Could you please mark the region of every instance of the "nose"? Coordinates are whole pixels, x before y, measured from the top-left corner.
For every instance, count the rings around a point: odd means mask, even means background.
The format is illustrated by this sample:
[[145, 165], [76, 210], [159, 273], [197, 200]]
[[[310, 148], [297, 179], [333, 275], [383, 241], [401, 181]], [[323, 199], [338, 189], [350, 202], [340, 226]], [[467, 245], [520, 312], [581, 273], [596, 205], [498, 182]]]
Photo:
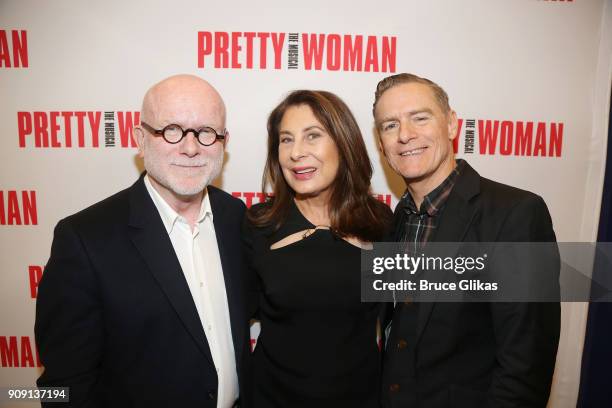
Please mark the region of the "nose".
[[412, 139], [416, 137], [416, 134], [413, 128], [410, 124], [406, 122], [401, 122], [398, 137], [399, 142], [405, 144], [409, 142]]
[[181, 153], [186, 155], [189, 157], [193, 157], [199, 154], [201, 146], [197, 138], [195, 131], [190, 131], [183, 139], [179, 144], [180, 150]]
[[293, 161], [298, 161], [298, 160], [306, 155], [305, 152], [303, 142], [298, 138], [295, 139], [292, 145], [291, 151], [291, 155], [290, 156]]

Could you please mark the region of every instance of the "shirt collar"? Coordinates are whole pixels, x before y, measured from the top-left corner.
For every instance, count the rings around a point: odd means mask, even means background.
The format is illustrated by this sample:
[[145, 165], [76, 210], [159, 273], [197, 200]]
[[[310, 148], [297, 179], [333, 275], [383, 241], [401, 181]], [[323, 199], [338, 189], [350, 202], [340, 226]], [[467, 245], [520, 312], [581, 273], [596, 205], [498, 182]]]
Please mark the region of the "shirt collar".
[[449, 176], [437, 187], [424, 197], [420, 210], [416, 208], [416, 205], [411, 195], [407, 189], [401, 199], [403, 203], [405, 210], [411, 213], [418, 214], [424, 214], [426, 213], [430, 216], [435, 216], [445, 204], [447, 198], [464, 166], [465, 162], [463, 159], [457, 159], [455, 167]]
[[[168, 234], [171, 233], [177, 221], [182, 218], [165, 200], [153, 186], [147, 173], [144, 178], [144, 182], [147, 190], [157, 209], [160, 215], [165, 228]], [[195, 221], [199, 224], [209, 215], [212, 222], [213, 218], [213, 215], [208, 192], [206, 188], [205, 188], [200, 210], [197, 221]]]

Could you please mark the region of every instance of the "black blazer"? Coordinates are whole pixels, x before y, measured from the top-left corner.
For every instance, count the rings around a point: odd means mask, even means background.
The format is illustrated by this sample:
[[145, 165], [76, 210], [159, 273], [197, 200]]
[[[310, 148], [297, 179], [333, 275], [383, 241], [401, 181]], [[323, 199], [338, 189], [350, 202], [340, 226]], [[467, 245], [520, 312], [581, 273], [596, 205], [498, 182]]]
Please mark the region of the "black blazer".
[[[440, 408], [445, 407], [546, 407], [554, 369], [560, 329], [560, 303], [418, 303], [414, 320], [415, 325], [410, 338], [404, 338], [407, 330], [396, 327], [395, 322], [410, 315], [410, 304], [398, 304], [393, 315], [393, 323], [386, 350], [383, 381], [383, 402], [386, 407]], [[548, 210], [542, 198], [534, 194], [480, 177], [467, 162], [448, 199], [433, 240], [439, 242], [552, 242], [556, 240]], [[403, 223], [404, 212], [396, 208], [395, 225]]]
[[[39, 289], [36, 310], [35, 336], [44, 370], [37, 382], [38, 386], [69, 386], [70, 390], [70, 407], [216, 407], [217, 377], [210, 350], [192, 297], [168, 235], [141, 176], [133, 186], [59, 222], [55, 230], [51, 253]], [[243, 387], [243, 360], [248, 352], [248, 328], [243, 303], [242, 268], [240, 230], [245, 207], [241, 201], [216, 188], [208, 186], [226, 289], [240, 386]]]

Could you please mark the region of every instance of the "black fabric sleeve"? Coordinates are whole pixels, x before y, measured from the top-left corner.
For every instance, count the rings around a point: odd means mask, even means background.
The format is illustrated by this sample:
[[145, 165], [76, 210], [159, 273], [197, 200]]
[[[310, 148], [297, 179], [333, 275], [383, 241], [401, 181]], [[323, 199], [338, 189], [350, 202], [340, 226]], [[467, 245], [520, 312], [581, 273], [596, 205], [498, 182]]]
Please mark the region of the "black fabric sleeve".
[[[497, 363], [492, 379], [488, 403], [489, 407], [545, 407], [548, 400], [554, 370], [560, 330], [560, 306], [559, 302], [521, 303], [498, 303], [491, 303], [491, 311], [497, 347], [496, 355]], [[536, 195], [530, 195], [518, 203], [510, 212], [497, 240], [501, 242], [556, 242], [549, 212], [543, 200]], [[559, 266], [558, 251], [545, 265], [551, 271], [544, 271], [550, 276], [556, 276], [558, 284]]]
[[[69, 388], [70, 403], [59, 404], [64, 407], [96, 407], [95, 386], [99, 380], [99, 369], [104, 343], [103, 339], [102, 308], [97, 289], [95, 274], [80, 238], [68, 222], [62, 220], [55, 229], [50, 258], [46, 266], [38, 291], [36, 307], [35, 336], [42, 363], [45, 368], [37, 383], [38, 387], [60, 386]], [[42, 403], [42, 407], [58, 405]]]
[[260, 291], [260, 281], [253, 264], [255, 237], [255, 228], [249, 221], [246, 213], [245, 213], [242, 226], [242, 243], [246, 266], [243, 280], [245, 284], [247, 298], [245, 304], [246, 304], [247, 316], [248, 319], [258, 319], [258, 315]]

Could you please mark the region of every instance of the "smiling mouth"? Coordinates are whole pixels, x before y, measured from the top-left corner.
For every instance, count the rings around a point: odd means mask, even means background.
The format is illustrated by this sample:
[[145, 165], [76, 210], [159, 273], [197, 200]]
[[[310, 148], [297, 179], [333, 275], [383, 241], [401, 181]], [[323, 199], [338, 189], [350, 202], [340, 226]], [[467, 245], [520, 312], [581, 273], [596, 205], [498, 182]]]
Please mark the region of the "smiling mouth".
[[305, 168], [295, 169], [292, 171], [296, 174], [306, 174], [313, 173], [317, 169], [313, 167], [308, 167], [310, 168]]
[[292, 171], [294, 180], [302, 181], [306, 181], [311, 179], [316, 176], [314, 174], [317, 170], [317, 168], [313, 167], [299, 167], [292, 169]]
[[418, 155], [424, 152], [427, 147], [421, 147], [419, 148], [418, 148], [406, 151], [400, 153], [400, 156], [413, 156]]

